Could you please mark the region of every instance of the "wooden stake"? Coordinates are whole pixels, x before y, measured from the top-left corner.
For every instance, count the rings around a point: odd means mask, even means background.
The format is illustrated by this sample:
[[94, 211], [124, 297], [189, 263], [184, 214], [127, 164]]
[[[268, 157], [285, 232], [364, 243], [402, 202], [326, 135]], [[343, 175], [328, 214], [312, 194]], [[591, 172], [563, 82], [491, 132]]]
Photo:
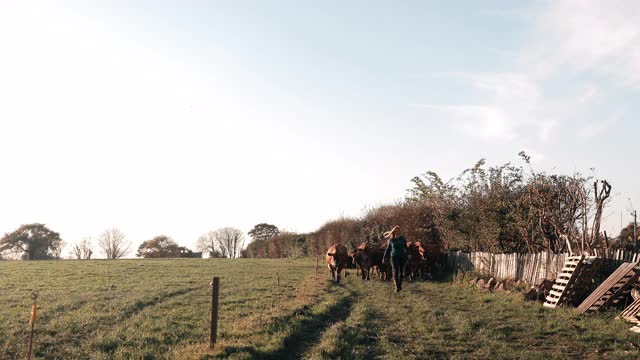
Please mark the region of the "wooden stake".
[[35, 323], [37, 318], [37, 293], [33, 292], [31, 296], [33, 300], [33, 302], [30, 317], [30, 321], [31, 329], [30, 334], [29, 345], [28, 360], [31, 360], [32, 356], [32, 355], [34, 332]]
[[217, 340], [217, 329], [218, 315], [219, 293], [219, 277], [213, 277], [212, 288], [211, 316], [211, 322], [210, 345], [210, 349], [213, 349]]

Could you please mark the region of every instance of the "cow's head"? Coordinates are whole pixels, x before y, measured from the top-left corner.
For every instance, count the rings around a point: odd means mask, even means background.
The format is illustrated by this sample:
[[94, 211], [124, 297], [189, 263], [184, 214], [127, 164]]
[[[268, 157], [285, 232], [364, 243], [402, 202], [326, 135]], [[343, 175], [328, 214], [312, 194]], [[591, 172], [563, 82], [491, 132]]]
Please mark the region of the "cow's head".
[[328, 256], [331, 258], [330, 263], [332, 266], [337, 267], [343, 266], [347, 264], [343, 264], [344, 261], [343, 256], [338, 256], [338, 254], [334, 253], [327, 253], [327, 257]]
[[371, 249], [369, 245], [365, 243], [362, 243], [357, 249], [356, 255], [357, 254], [359, 260], [364, 262], [368, 262], [371, 256]]
[[418, 245], [415, 243], [409, 243], [407, 244], [408, 254], [408, 259], [410, 260], [415, 257], [417, 257], [416, 258], [420, 256], [419, 249]]
[[327, 255], [327, 256], [331, 258], [330, 263], [331, 265], [335, 266], [336, 264], [336, 255], [337, 254], [333, 253], [328, 252]]
[[361, 258], [364, 263], [368, 262], [370, 257], [370, 251], [369, 247], [364, 247], [364, 248], [359, 250], [360, 252]]
[[358, 247], [353, 243], [350, 244], [349, 255], [352, 255], [356, 253], [358, 249]]

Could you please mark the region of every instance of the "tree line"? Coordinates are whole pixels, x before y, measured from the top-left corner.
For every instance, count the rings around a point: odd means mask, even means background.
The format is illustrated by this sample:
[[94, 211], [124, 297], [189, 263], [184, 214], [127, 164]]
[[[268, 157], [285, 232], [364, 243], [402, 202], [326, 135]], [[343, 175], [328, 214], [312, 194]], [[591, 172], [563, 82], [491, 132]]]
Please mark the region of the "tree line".
[[[245, 241], [244, 235], [241, 230], [230, 227], [226, 227], [216, 230], [209, 231], [197, 240], [196, 247], [199, 252], [195, 252], [179, 244], [169, 236], [159, 235], [144, 241], [139, 246], [134, 256], [145, 258], [177, 258], [202, 257], [202, 253], [206, 252], [210, 257], [221, 258], [239, 258]], [[6, 233], [0, 240], [0, 260], [5, 259], [38, 260], [49, 259], [61, 259], [64, 242], [58, 233], [39, 223], [24, 224], [11, 233]], [[109, 259], [119, 259], [133, 254], [132, 244], [125, 233], [116, 228], [110, 228], [99, 234], [95, 240], [87, 237], [73, 244], [69, 256], [74, 259], [93, 259], [97, 253]]]
[[242, 254], [248, 257], [320, 256], [328, 247], [338, 242], [352, 248], [362, 243], [383, 244], [382, 233], [398, 224], [408, 239], [444, 249], [501, 253], [533, 253], [542, 251], [579, 253], [592, 251], [597, 248], [623, 249], [632, 250], [636, 244], [632, 224], [623, 229], [617, 237], [611, 238], [601, 228], [603, 211], [610, 198], [612, 186], [607, 180], [600, 180], [577, 172], [569, 175], [535, 171], [527, 154], [520, 151], [520, 166], [509, 163], [491, 167], [482, 159], [447, 182], [433, 171], [414, 177], [404, 199], [393, 204], [369, 208], [359, 217], [336, 219], [328, 222], [312, 233], [276, 232], [266, 238], [255, 239]]
[[[353, 249], [361, 243], [383, 244], [383, 232], [398, 224], [408, 239], [443, 249], [500, 253], [531, 253], [543, 251], [580, 253], [602, 248], [632, 250], [638, 235], [633, 233], [633, 224], [624, 228], [618, 236], [612, 238], [600, 229], [604, 208], [610, 199], [612, 187], [608, 180], [600, 180], [577, 172], [569, 175], [535, 171], [527, 154], [520, 151], [520, 166], [509, 163], [490, 167], [483, 159], [446, 182], [433, 170], [414, 177], [404, 199], [392, 204], [368, 208], [358, 217], [345, 217], [329, 221], [312, 233], [300, 233], [281, 231], [274, 224], [259, 223], [248, 233], [252, 240], [246, 247], [242, 231], [228, 227], [203, 234], [197, 241], [196, 250], [207, 253], [212, 257], [266, 257], [271, 258], [313, 256], [321, 255], [331, 245], [339, 242]], [[11, 254], [26, 259], [60, 258], [62, 241], [58, 234], [39, 224], [25, 225], [0, 239], [0, 255], [5, 256]], [[187, 257], [195, 254], [165, 235], [159, 235], [141, 244], [136, 255], [140, 257]], [[97, 246], [108, 259], [115, 259], [130, 255], [131, 246], [123, 232], [110, 228], [97, 237]], [[74, 245], [72, 253], [75, 258], [86, 259], [93, 255], [92, 240], [87, 238]]]

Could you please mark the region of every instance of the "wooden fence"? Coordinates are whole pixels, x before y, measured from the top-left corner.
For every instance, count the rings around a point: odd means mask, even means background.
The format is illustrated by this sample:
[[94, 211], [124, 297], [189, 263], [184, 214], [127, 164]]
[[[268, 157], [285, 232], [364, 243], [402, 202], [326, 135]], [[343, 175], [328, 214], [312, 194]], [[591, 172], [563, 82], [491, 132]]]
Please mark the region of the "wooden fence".
[[[532, 254], [496, 254], [481, 252], [466, 253], [459, 251], [448, 253], [447, 258], [448, 268], [455, 271], [459, 270], [476, 272], [485, 276], [491, 276], [501, 279], [508, 279], [521, 280], [532, 284], [542, 279], [554, 280], [563, 266], [565, 261], [569, 254], [556, 254], [549, 252], [544, 252]], [[608, 259], [607, 266], [611, 272], [623, 262], [638, 261], [638, 254], [631, 252], [598, 250], [596, 256]]]

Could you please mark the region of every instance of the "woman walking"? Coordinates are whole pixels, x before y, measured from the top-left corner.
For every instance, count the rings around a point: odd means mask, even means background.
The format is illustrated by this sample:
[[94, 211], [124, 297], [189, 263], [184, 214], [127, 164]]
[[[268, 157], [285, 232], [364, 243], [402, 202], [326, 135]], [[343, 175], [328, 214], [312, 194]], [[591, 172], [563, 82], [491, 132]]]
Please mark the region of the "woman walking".
[[386, 263], [390, 259], [393, 274], [393, 278], [396, 292], [401, 292], [404, 269], [407, 262], [407, 243], [404, 236], [400, 235], [399, 226], [395, 226], [393, 229], [384, 233], [385, 238], [388, 239], [387, 247], [384, 253], [383, 260]]

